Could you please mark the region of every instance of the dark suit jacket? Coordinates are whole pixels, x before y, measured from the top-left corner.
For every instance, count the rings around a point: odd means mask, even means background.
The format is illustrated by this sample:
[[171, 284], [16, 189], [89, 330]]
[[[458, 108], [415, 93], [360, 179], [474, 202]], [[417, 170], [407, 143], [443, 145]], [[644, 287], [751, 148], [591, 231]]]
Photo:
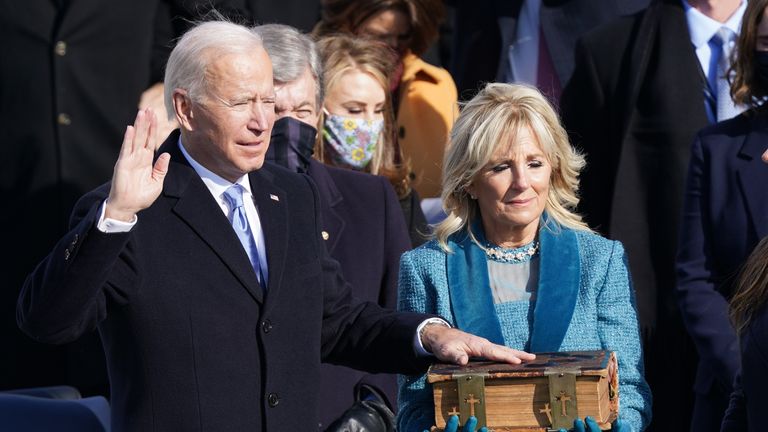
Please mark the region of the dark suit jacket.
[[707, 393], [715, 382], [725, 394], [730, 393], [732, 383], [739, 367], [739, 351], [737, 338], [728, 316], [728, 303], [734, 288], [733, 283], [739, 269], [760, 239], [768, 234], [768, 168], [760, 159], [768, 141], [768, 116], [753, 111], [705, 129], [697, 135], [691, 153], [677, 263], [677, 298], [687, 327], [696, 345], [700, 356], [696, 386], [698, 392]]
[[7, 288], [0, 293], [0, 337], [7, 348], [7, 355], [0, 356], [0, 370], [14, 370], [0, 375], [0, 389], [63, 384], [75, 385], [85, 394], [107, 394], [104, 360], [96, 333], [65, 349], [41, 346], [19, 332], [14, 319], [14, 305], [24, 278], [67, 230], [67, 222], [73, 206], [80, 196], [110, 179], [125, 128], [135, 117], [141, 93], [152, 84], [162, 80], [165, 62], [176, 35], [168, 27], [171, 7], [181, 18], [193, 19], [213, 4], [222, 11], [222, 0], [120, 0], [107, 3], [96, 0], [33, 0], [22, 2], [2, 0], [0, 7], [0, 92], [0, 190], [5, 208], [25, 210], [1, 212], [0, 236], [17, 245], [13, 253], [0, 263], [0, 271]]
[[[25, 209], [1, 212], [0, 235], [18, 246], [0, 265], [4, 288], [0, 294], [0, 334], [7, 355], [0, 356], [0, 369], [14, 373], [0, 373], [0, 389], [65, 384], [77, 385], [85, 394], [93, 393], [89, 377], [75, 375], [91, 373], [106, 384], [106, 372], [100, 346], [95, 345], [90, 356], [77, 349], [77, 360], [67, 361], [68, 350], [36, 344], [18, 330], [14, 317], [14, 305], [24, 278], [67, 230], [67, 221], [73, 205], [80, 196], [108, 180], [111, 174], [125, 127], [135, 116], [141, 92], [161, 78], [162, 64], [152, 68], [153, 47], [157, 42], [153, 28], [160, 0], [117, 1], [106, 4], [98, 0], [56, 1], [33, 0], [26, 2], [7, 0], [0, 3], [0, 96], [0, 192], [5, 209]], [[95, 344], [98, 339], [94, 333], [90, 343]]]
[[764, 391], [768, 383], [768, 376], [765, 371], [768, 367], [768, 358], [766, 357], [768, 336], [768, 312], [764, 305], [752, 318], [749, 326], [741, 336], [741, 371], [735, 382], [735, 387], [730, 400], [730, 404], [722, 424], [721, 432], [760, 432], [765, 430], [764, 414], [768, 402], [768, 394]]
[[262, 292], [247, 257], [228, 221], [206, 187], [178, 150], [176, 131], [160, 149], [171, 153], [172, 159], [160, 198], [138, 215], [138, 223], [129, 233], [103, 234], [94, 225], [109, 184], [86, 195], [76, 206], [71, 230], [28, 278], [18, 303], [18, 321], [23, 330], [40, 341], [66, 343], [97, 326], [104, 342], [112, 387], [113, 430], [159, 431], [180, 430], [315, 430], [318, 416], [318, 384], [321, 360], [378, 372], [402, 372], [422, 369], [424, 365], [414, 354], [412, 345], [415, 329], [425, 316], [390, 313], [373, 304], [354, 301], [335, 261], [329, 258], [322, 239], [317, 190], [308, 178], [269, 164], [249, 175], [264, 232], [270, 277], [266, 294]]
[[[503, 81], [503, 75], [508, 59], [508, 49], [515, 41], [519, 15], [524, 0], [458, 0], [454, 2], [456, 8], [450, 71], [456, 83], [460, 98], [467, 99], [476, 93], [483, 82]], [[574, 48], [577, 38], [590, 29], [615, 17], [633, 13], [647, 6], [649, 0], [541, 0], [540, 23], [555, 70], [562, 86], [569, 81], [574, 65]]]
[[[402, 253], [410, 249], [410, 239], [396, 195], [386, 178], [345, 169], [332, 167], [311, 159], [306, 172], [317, 185], [320, 199], [320, 208], [323, 222], [322, 229], [327, 235], [326, 246], [331, 257], [339, 262], [344, 277], [352, 287], [354, 296], [361, 300], [373, 302], [391, 309], [396, 309], [399, 262]], [[319, 385], [320, 429], [324, 429], [354, 403], [354, 387], [359, 382], [370, 384], [383, 392], [389, 399], [390, 407], [396, 407], [396, 375], [368, 374], [341, 366], [325, 364], [321, 368]]]
[[665, 313], [677, 313], [672, 291], [675, 283], [674, 264], [684, 185], [691, 143], [696, 132], [708, 124], [705, 110], [702, 74], [691, 43], [682, 6], [679, 0], [664, 0], [633, 16], [619, 19], [587, 34], [578, 42], [574, 75], [564, 90], [561, 105], [563, 120], [574, 143], [586, 152], [587, 166], [581, 177], [581, 210], [591, 226], [607, 236], [621, 241], [626, 247], [636, 290], [640, 323], [646, 329], [655, 327], [659, 307], [665, 309]]
[[691, 143], [696, 132], [708, 124], [704, 102], [704, 82], [688, 31], [683, 8], [679, 0], [654, 1], [647, 9], [633, 16], [620, 18], [584, 35], [577, 44], [575, 68], [571, 80], [564, 89], [560, 105], [563, 120], [573, 143], [586, 153], [587, 165], [580, 178], [582, 200], [579, 209], [591, 226], [608, 237], [622, 242], [626, 249], [636, 295], [639, 320], [643, 331], [647, 378], [654, 392], [654, 431], [683, 430], [690, 428], [692, 396], [688, 391], [694, 380], [692, 368], [696, 361], [695, 350], [687, 335], [674, 295], [675, 283], [675, 258], [685, 179]]

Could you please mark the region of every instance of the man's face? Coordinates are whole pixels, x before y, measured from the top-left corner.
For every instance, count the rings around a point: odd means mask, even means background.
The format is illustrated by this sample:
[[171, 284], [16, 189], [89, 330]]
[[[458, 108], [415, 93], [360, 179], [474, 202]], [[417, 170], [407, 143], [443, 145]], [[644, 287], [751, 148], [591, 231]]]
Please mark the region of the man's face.
[[188, 103], [187, 117], [181, 121], [183, 132], [183, 143], [194, 159], [216, 174], [232, 182], [250, 172], [261, 168], [269, 143], [271, 130], [275, 120], [274, 94], [271, 60], [262, 48], [246, 54], [227, 54], [213, 59], [206, 71], [207, 88], [199, 101]]
[[309, 67], [307, 67], [302, 75], [297, 79], [291, 82], [284, 84], [275, 83], [275, 111], [277, 119], [285, 117], [290, 117], [305, 123], [315, 128], [318, 128], [318, 119], [319, 115], [317, 107], [317, 84], [311, 74]]

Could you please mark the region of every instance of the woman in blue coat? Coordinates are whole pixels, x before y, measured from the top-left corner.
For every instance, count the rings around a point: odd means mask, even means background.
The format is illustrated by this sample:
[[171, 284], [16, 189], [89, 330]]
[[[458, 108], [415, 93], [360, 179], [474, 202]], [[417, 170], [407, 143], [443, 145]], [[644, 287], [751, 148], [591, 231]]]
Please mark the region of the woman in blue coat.
[[[511, 347], [534, 352], [607, 349], [618, 353], [622, 430], [642, 431], [649, 422], [651, 395], [643, 376], [643, 362], [633, 293], [622, 244], [594, 235], [574, 211], [577, 203], [578, 175], [585, 162], [572, 148], [553, 108], [536, 89], [520, 85], [490, 84], [465, 106], [451, 134], [451, 141], [445, 158], [442, 197], [448, 217], [436, 227], [434, 240], [402, 256], [399, 287], [399, 309], [439, 314], [457, 327]], [[435, 421], [432, 392], [423, 375], [401, 378], [399, 431], [427, 430]], [[589, 419], [587, 425], [589, 431], [598, 426]]]

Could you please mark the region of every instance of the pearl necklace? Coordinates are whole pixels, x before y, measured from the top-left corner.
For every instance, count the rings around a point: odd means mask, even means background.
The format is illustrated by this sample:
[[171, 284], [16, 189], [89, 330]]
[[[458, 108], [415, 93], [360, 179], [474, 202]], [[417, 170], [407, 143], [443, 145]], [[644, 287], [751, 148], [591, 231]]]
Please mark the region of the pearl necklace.
[[540, 243], [538, 241], [534, 241], [526, 245], [516, 248], [505, 248], [487, 243], [484, 248], [486, 254], [488, 258], [494, 261], [505, 263], [521, 263], [529, 261], [538, 253]]

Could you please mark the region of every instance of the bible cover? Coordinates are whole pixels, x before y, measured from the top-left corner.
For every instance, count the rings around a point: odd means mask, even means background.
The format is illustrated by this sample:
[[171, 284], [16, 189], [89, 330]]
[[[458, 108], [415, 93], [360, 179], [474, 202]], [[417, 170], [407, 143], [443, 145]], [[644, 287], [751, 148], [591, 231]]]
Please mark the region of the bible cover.
[[491, 432], [514, 432], [555, 431], [561, 428], [571, 429], [575, 418], [593, 417], [603, 430], [609, 430], [613, 421], [618, 417], [619, 403], [618, 374], [616, 356], [612, 351], [572, 351], [574, 352], [538, 353], [534, 361], [515, 365], [484, 361], [474, 361], [465, 366], [433, 364], [428, 371], [427, 381], [433, 385], [435, 409], [435, 425], [432, 431], [442, 431], [450, 415], [458, 415], [461, 425], [472, 415], [478, 418], [478, 428], [486, 425]]

